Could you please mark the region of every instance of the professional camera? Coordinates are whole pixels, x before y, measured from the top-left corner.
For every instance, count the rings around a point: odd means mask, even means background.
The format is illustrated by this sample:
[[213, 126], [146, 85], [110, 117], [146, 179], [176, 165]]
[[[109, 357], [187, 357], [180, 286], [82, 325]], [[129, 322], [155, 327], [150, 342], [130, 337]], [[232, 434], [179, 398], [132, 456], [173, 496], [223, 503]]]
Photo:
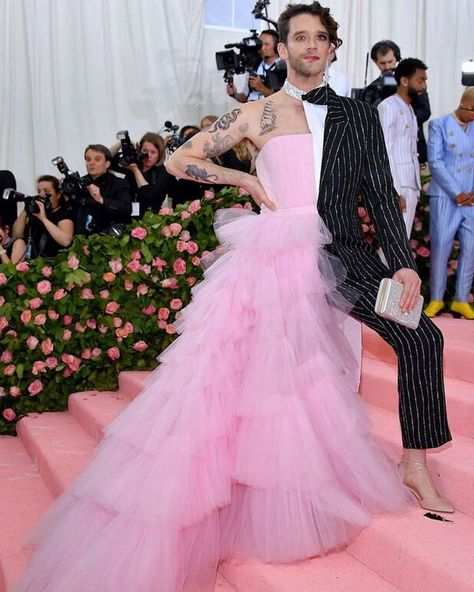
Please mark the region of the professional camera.
[[[244, 74], [246, 71], [254, 75], [262, 59], [259, 53], [262, 44], [257, 34], [256, 30], [252, 29], [250, 36], [243, 38], [241, 42], [228, 44], [224, 46], [229, 51], [221, 51], [215, 53], [217, 69], [220, 71], [224, 69], [224, 81], [232, 84], [234, 75]], [[235, 48], [239, 50], [239, 53], [230, 48]]]
[[61, 190], [71, 201], [79, 203], [79, 205], [83, 206], [89, 201], [89, 195], [86, 189], [90, 182], [80, 176], [78, 172], [71, 171], [65, 161], [60, 155], [51, 160], [52, 163], [64, 177], [61, 183]]
[[132, 142], [130, 138], [128, 130], [122, 130], [116, 133], [116, 137], [121, 143], [121, 147], [118, 153], [118, 164], [123, 167], [133, 164], [141, 164], [148, 155], [146, 152], [141, 152]]
[[171, 135], [167, 141], [166, 147], [168, 154], [172, 154], [175, 151], [182, 145], [186, 142], [186, 139], [179, 137], [178, 133], [179, 125], [174, 124], [168, 120], [164, 122], [164, 125], [161, 131], [164, 132], [171, 133]]
[[52, 209], [50, 198], [50, 194], [30, 196], [23, 194], [11, 188], [8, 188], [3, 191], [3, 199], [16, 202], [24, 202], [25, 206], [25, 210], [28, 215], [37, 214], [40, 212], [40, 208], [36, 202], [42, 202], [46, 212], [50, 212]]

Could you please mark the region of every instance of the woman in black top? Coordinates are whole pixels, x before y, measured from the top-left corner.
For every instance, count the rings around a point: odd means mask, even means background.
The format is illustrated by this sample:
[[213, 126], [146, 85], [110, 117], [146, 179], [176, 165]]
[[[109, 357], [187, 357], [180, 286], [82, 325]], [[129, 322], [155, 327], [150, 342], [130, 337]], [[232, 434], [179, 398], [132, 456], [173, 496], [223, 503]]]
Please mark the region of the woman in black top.
[[15, 263], [24, 258], [31, 259], [41, 256], [48, 257], [54, 257], [60, 249], [68, 247], [71, 243], [73, 238], [73, 217], [69, 208], [65, 202], [61, 192], [59, 180], [55, 177], [50, 175], [43, 175], [38, 178], [37, 185], [37, 194], [48, 199], [51, 207], [46, 207], [42, 201], [36, 201], [38, 212], [28, 215], [25, 210], [17, 218], [13, 226], [12, 233], [14, 240], [11, 252], [11, 260]]

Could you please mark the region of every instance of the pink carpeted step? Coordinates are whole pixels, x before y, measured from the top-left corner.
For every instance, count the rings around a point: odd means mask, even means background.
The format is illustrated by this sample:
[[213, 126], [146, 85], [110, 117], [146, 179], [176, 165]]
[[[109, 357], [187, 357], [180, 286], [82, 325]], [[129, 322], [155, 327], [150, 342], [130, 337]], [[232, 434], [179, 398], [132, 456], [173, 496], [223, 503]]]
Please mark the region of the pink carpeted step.
[[0, 502], [0, 514], [2, 518], [0, 532], [0, 592], [7, 592], [21, 572], [25, 561], [25, 556], [22, 550], [26, 534], [47, 508], [53, 499], [51, 494], [42, 480], [38, 471], [21, 442], [18, 438], [3, 436], [0, 439], [0, 481], [1, 485]]
[[252, 562], [237, 564], [233, 562], [226, 562], [220, 565], [219, 570], [228, 581], [232, 583], [238, 592], [366, 592], [399, 592], [399, 589], [365, 566], [346, 552], [331, 554], [323, 558], [317, 558], [307, 561], [284, 565], [274, 565]]
[[[374, 359], [364, 357], [362, 361], [362, 376], [359, 391], [366, 402], [397, 412], [398, 408], [397, 373], [397, 367]], [[474, 437], [474, 384], [469, 382], [448, 377], [445, 382], [448, 413], [451, 430], [461, 435]]]
[[[455, 434], [453, 442], [446, 445], [439, 449], [430, 450], [428, 454], [428, 463], [437, 488], [444, 495], [454, 504], [455, 508], [474, 518], [474, 440], [463, 436], [459, 436]], [[397, 462], [401, 452], [401, 441], [398, 415], [376, 406], [369, 405], [369, 412], [372, 422], [374, 432], [379, 440], [387, 449], [389, 455]]]
[[141, 393], [149, 376], [152, 374], [148, 371], [124, 371], [119, 374], [119, 391], [122, 393], [126, 393], [130, 398], [134, 398]]
[[73, 416], [66, 412], [58, 412], [24, 417], [18, 424], [18, 434], [27, 451], [38, 467], [42, 478], [55, 498], [70, 485], [77, 474], [87, 463], [95, 448], [96, 442], [78, 423]]
[[385, 516], [375, 520], [372, 526], [361, 533], [354, 543], [348, 547], [347, 552], [404, 592], [472, 592], [474, 588], [474, 520], [460, 512], [447, 516], [453, 523], [432, 520], [424, 516], [422, 510], [414, 509], [406, 516], [401, 517]]
[[[444, 369], [445, 377], [468, 381], [474, 384], [474, 322], [460, 319], [454, 319], [450, 317], [435, 318], [435, 322], [442, 331], [445, 339], [444, 358]], [[396, 357], [391, 347], [387, 344], [372, 330], [364, 326], [363, 331], [363, 356], [396, 365]]]

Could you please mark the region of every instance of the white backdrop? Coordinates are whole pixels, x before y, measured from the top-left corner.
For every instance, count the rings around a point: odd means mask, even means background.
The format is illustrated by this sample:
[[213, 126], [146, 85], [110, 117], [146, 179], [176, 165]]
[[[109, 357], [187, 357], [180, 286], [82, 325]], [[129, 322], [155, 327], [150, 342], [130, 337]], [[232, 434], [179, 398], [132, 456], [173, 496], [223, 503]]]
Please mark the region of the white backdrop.
[[[167, 118], [178, 124], [197, 123], [204, 114], [220, 114], [236, 103], [226, 95], [221, 73], [216, 72], [214, 53], [228, 43], [241, 39], [246, 32], [204, 28], [205, 0], [0, 0], [0, 21], [3, 25], [0, 40], [0, 169], [12, 169], [17, 177], [20, 190], [33, 192], [35, 175], [56, 172], [49, 160], [60, 153], [72, 168], [84, 171], [82, 153], [87, 143], [113, 144], [117, 130], [127, 128], [137, 139], [147, 130], [159, 130]], [[338, 54], [337, 68], [345, 71], [354, 86], [363, 86], [366, 53], [376, 41], [387, 37], [399, 43], [403, 57], [418, 57], [428, 64], [428, 83], [433, 116], [439, 116], [455, 108], [462, 90], [460, 79], [461, 62], [474, 56], [472, 25], [474, 21], [474, 0], [327, 0], [339, 25], [344, 43]], [[286, 4], [286, 0], [272, 0], [269, 15], [274, 19]], [[377, 76], [376, 69], [370, 65], [368, 82]]]

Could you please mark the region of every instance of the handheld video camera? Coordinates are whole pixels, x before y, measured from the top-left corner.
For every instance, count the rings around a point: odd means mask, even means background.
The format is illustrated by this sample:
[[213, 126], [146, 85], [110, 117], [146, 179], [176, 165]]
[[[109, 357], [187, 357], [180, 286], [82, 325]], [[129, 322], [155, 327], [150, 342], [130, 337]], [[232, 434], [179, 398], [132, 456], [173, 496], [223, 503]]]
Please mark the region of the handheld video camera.
[[[224, 70], [224, 81], [232, 84], [234, 75], [239, 75], [248, 72], [254, 75], [262, 59], [259, 53], [262, 43], [257, 34], [256, 30], [252, 28], [250, 36], [243, 38], [241, 42], [228, 44], [224, 46], [227, 50], [215, 53], [217, 70]], [[232, 48], [239, 49], [238, 53]]]
[[147, 156], [147, 152], [141, 152], [132, 142], [128, 130], [122, 130], [116, 133], [116, 138], [121, 141], [121, 146], [117, 156], [118, 156], [117, 160], [120, 166], [124, 167], [133, 164], [140, 164]]
[[167, 120], [164, 124], [162, 131], [170, 133], [172, 135], [168, 138], [166, 147], [168, 154], [172, 154], [175, 151], [182, 145], [187, 141], [178, 135], [179, 125], [174, 125], [171, 121]]
[[64, 177], [61, 183], [61, 190], [68, 198], [82, 206], [84, 206], [88, 201], [90, 197], [86, 189], [90, 182], [80, 176], [78, 172], [71, 171], [65, 161], [60, 155], [52, 159], [52, 163]]
[[50, 198], [50, 194], [42, 195], [29, 196], [16, 191], [16, 189], [8, 188], [3, 191], [3, 199], [16, 202], [24, 202], [25, 206], [25, 210], [28, 215], [37, 214], [40, 212], [40, 208], [36, 202], [44, 203], [45, 211], [49, 213], [52, 209]]

